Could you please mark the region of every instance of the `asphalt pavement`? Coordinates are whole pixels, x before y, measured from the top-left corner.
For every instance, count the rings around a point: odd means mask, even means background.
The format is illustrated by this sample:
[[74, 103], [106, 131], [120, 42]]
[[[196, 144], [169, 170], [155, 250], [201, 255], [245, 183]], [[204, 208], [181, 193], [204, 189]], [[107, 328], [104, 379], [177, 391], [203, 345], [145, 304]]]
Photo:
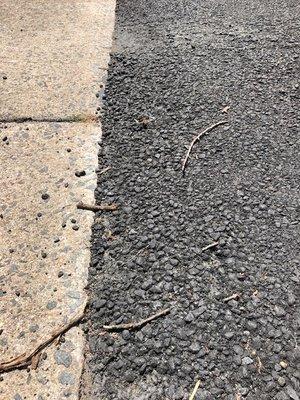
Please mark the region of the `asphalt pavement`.
[[[88, 331], [87, 367], [92, 375], [91, 391], [93, 398], [126, 400], [140, 399], [163, 400], [188, 399], [198, 381], [194, 399], [259, 400], [299, 400], [300, 357], [299, 340], [299, 229], [300, 219], [299, 188], [300, 154], [299, 129], [299, 6], [297, 1], [203, 1], [183, 0], [176, 2], [164, 0], [134, 1], [118, 1], [115, 39], [104, 98], [103, 139], [99, 156], [99, 170], [112, 167], [98, 177], [97, 202], [118, 203], [118, 210], [111, 213], [97, 213], [93, 227], [92, 254], [89, 283], [90, 301]], [[122, 329], [117, 332], [108, 332], [103, 325], [137, 322], [166, 309], [171, 312], [134, 330]], [[183, 175], [182, 162], [193, 137], [211, 125], [223, 120], [228, 121], [202, 137], [193, 147]]]

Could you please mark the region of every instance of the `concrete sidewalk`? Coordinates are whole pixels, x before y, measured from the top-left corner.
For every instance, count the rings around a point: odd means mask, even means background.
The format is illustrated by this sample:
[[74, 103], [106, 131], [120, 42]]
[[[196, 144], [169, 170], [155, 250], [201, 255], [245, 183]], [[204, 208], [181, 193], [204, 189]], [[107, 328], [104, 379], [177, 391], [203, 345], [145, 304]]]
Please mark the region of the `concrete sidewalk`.
[[[86, 304], [85, 288], [89, 261], [89, 249], [90, 227], [93, 220], [92, 212], [76, 210], [76, 204], [80, 201], [93, 203], [96, 183], [97, 143], [101, 137], [101, 129], [97, 115], [100, 110], [100, 100], [107, 68], [114, 24], [115, 0], [74, 1], [19, 1], [12, 5], [11, 1], [5, 0], [0, 3], [0, 93], [1, 97], [0, 118], [1, 143], [0, 148], [1, 177], [0, 210], [0, 268], [1, 273], [0, 308], [0, 367], [22, 355], [28, 356], [57, 330], [82, 313]], [[42, 351], [37, 367], [32, 365], [25, 369], [3, 373], [0, 378], [0, 399], [78, 399], [83, 359], [84, 337], [80, 328], [74, 326], [59, 341], [51, 344]]]

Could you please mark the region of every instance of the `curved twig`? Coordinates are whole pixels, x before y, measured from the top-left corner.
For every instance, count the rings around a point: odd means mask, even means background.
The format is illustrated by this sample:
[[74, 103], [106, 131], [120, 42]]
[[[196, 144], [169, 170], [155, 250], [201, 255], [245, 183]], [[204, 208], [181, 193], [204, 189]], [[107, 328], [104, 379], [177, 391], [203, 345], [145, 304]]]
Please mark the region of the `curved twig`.
[[194, 137], [188, 149], [185, 157], [182, 164], [182, 172], [184, 173], [185, 168], [190, 154], [192, 149], [195, 144], [200, 138], [202, 136], [209, 132], [218, 126], [228, 123], [228, 121], [223, 120], [212, 125], [204, 130]]

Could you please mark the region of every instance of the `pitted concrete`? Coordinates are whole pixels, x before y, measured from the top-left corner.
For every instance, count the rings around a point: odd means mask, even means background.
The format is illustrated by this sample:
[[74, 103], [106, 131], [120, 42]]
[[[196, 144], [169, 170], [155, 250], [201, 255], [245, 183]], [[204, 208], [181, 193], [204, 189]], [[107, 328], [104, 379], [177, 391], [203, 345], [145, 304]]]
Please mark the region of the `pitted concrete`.
[[95, 115], [96, 108], [100, 105], [96, 95], [101, 91], [100, 84], [104, 77], [109, 57], [109, 51], [111, 44], [111, 37], [114, 21], [114, 1], [98, 0], [81, 1], [75, 0], [62, 1], [22, 0], [18, 1], [13, 4], [8, 0], [2, 0], [0, 6], [1, 23], [0, 38], [1, 43], [0, 52], [0, 88], [1, 98], [0, 119], [32, 118], [41, 120], [48, 119], [68, 119], [85, 120]]
[[[100, 97], [103, 89], [114, 24], [114, 0], [75, 1], [19, 1], [14, 4], [5, 0], [0, 3], [0, 90], [1, 96], [0, 119], [0, 161], [1, 167], [0, 216], [0, 364], [11, 360], [23, 354], [29, 354], [52, 335], [58, 328], [66, 325], [75, 316], [83, 312], [87, 301], [85, 290], [90, 254], [90, 229], [93, 219], [93, 212], [77, 210], [76, 205], [79, 201], [94, 203], [98, 147], [97, 143], [101, 138], [101, 127], [97, 116], [101, 106]], [[37, 367], [11, 371], [0, 376], [0, 399], [78, 399], [83, 360], [84, 335], [80, 327], [73, 327], [59, 339], [52, 343], [43, 350]], [[23, 119], [32, 119], [32, 122], [19, 123]]]

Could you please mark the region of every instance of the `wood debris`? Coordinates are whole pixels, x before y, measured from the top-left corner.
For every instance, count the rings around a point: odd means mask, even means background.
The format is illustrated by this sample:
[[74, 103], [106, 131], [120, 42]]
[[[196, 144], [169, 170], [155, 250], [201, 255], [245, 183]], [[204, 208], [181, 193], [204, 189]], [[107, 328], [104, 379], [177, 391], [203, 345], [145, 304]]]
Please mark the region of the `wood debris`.
[[8, 361], [0, 363], [0, 373], [22, 368], [32, 365], [34, 369], [37, 367], [40, 357], [40, 352], [51, 343], [58, 337], [69, 330], [72, 327], [78, 324], [84, 316], [85, 310], [84, 308], [80, 313], [75, 316], [66, 324], [60, 327], [56, 330], [50, 334], [50, 336], [46, 339], [33, 350], [29, 353], [24, 353]]
[[132, 330], [137, 329], [154, 320], [158, 318], [166, 315], [170, 313], [170, 309], [165, 309], [147, 318], [137, 322], [134, 322], [116, 325], [105, 325], [104, 324], [103, 329], [109, 331]]
[[189, 156], [193, 147], [198, 140], [203, 136], [212, 130], [221, 125], [228, 123], [229, 122], [224, 120], [216, 123], [207, 128], [203, 131], [199, 133], [199, 134], [195, 136], [190, 144], [185, 157], [182, 164], [182, 172], [184, 173]]
[[110, 166], [105, 168], [99, 172], [98, 171], [98, 175], [100, 175], [110, 170], [112, 168]]
[[194, 400], [194, 399], [199, 388], [201, 382], [199, 381], [201, 380], [198, 380], [195, 385], [193, 390], [190, 396], [189, 395], [189, 400]]
[[38, 366], [41, 356], [41, 353], [40, 352], [38, 353], [32, 357], [31, 364], [31, 369], [36, 370]]
[[228, 302], [228, 301], [237, 299], [241, 296], [240, 295], [239, 293], [236, 293], [232, 295], [223, 299], [224, 302]]
[[117, 210], [117, 205], [115, 204], [108, 204], [94, 205], [86, 204], [82, 202], [79, 202], [77, 205], [77, 209], [86, 210], [95, 212], [100, 211], [113, 211]]
[[227, 114], [230, 108], [230, 106], [226, 106], [222, 109], [221, 113], [226, 113]]
[[203, 252], [211, 248], [215, 247], [220, 243], [216, 241], [217, 242], [214, 242], [206, 246], [201, 249], [201, 252]]
[[257, 370], [259, 374], [261, 374], [262, 366], [262, 364], [261, 360], [259, 356], [257, 356]]

